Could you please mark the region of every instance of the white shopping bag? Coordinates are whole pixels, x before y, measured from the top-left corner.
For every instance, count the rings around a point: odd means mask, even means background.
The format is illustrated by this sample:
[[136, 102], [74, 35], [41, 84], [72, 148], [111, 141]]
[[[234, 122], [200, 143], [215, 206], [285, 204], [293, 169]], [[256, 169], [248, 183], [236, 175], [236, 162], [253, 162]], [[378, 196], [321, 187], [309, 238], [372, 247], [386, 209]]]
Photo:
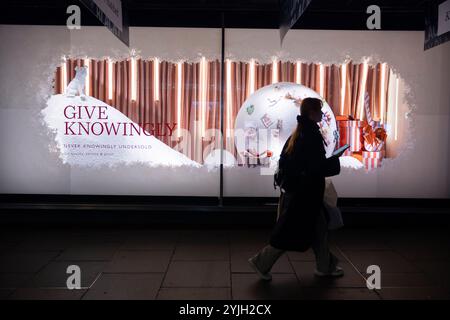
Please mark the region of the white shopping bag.
[[344, 223], [343, 222], [342, 215], [340, 210], [337, 206], [337, 193], [331, 179], [327, 178], [325, 183], [324, 202], [325, 211], [328, 216], [328, 230], [334, 230], [343, 227]]

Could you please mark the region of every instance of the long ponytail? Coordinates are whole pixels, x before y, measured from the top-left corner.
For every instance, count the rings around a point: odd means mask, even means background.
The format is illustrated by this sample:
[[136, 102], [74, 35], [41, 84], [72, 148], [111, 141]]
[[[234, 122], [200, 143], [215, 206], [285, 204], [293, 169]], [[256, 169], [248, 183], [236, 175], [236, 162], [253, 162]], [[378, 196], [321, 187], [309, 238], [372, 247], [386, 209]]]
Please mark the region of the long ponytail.
[[295, 144], [301, 132], [301, 127], [300, 123], [298, 123], [295, 130], [294, 130], [289, 139], [289, 140], [288, 144], [286, 148], [286, 152], [287, 154], [291, 154], [293, 152]]

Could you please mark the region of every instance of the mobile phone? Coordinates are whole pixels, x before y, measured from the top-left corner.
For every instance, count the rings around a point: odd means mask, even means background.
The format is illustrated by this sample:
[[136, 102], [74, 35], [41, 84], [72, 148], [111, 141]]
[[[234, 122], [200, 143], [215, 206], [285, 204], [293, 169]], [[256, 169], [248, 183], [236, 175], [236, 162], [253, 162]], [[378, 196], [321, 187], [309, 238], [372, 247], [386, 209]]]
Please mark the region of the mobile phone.
[[336, 150], [332, 153], [333, 156], [338, 154], [342, 153], [350, 147], [350, 145], [349, 144], [345, 144], [345, 145]]

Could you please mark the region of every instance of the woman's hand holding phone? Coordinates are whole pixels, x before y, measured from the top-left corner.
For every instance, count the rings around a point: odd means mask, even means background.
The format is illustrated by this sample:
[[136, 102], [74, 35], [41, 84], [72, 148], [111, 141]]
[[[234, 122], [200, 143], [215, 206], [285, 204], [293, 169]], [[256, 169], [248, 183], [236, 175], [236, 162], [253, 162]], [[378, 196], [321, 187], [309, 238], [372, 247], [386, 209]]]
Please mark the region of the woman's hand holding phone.
[[347, 144], [338, 149], [333, 152], [332, 156], [338, 157], [342, 156], [345, 151], [351, 146]]

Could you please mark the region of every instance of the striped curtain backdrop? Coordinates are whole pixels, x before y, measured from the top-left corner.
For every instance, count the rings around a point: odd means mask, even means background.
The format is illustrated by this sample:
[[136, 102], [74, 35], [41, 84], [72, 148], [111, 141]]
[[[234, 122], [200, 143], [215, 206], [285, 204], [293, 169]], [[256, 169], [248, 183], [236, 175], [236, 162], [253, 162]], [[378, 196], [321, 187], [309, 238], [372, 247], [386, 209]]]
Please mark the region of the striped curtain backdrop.
[[[57, 68], [55, 76], [55, 93], [60, 94], [75, 75], [75, 67], [88, 65], [87, 94], [116, 108], [136, 123], [176, 123], [179, 130], [174, 132], [173, 136], [157, 136], [161, 141], [183, 153], [193, 160], [203, 163], [211, 149], [220, 148], [220, 108], [221, 70], [220, 61], [202, 59], [194, 63], [183, 62], [177, 63], [152, 59], [128, 59], [121, 61], [110, 61], [106, 59], [69, 59]], [[233, 131], [235, 119], [242, 104], [255, 91], [264, 86], [278, 82], [292, 82], [304, 85], [318, 92], [330, 105], [335, 115], [351, 116], [356, 119], [365, 120], [364, 99], [365, 92], [369, 92], [371, 113], [374, 120], [383, 123], [387, 121], [387, 103], [390, 68], [384, 64], [369, 65], [365, 63], [349, 63], [338, 65], [328, 65], [300, 62], [278, 61], [267, 63], [232, 61], [226, 60], [224, 68], [224, 147], [237, 158], [239, 164], [245, 163], [238, 155], [234, 146]]]

